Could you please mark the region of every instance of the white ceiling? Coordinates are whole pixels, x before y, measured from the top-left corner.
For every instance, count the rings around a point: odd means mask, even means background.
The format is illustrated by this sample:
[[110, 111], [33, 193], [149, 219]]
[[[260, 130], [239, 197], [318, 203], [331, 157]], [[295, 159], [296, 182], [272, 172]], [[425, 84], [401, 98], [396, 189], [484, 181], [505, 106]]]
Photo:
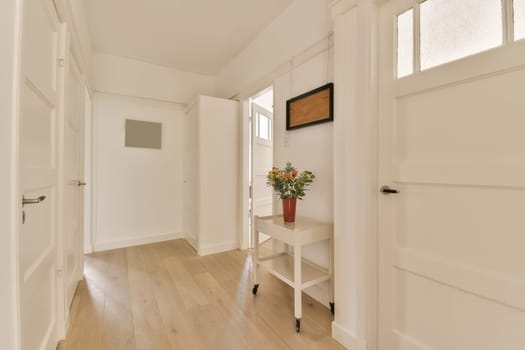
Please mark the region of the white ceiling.
[[93, 47], [96, 52], [126, 57], [196, 73], [214, 74], [239, 52], [263, 29], [290, 4], [293, 0], [84, 0]]

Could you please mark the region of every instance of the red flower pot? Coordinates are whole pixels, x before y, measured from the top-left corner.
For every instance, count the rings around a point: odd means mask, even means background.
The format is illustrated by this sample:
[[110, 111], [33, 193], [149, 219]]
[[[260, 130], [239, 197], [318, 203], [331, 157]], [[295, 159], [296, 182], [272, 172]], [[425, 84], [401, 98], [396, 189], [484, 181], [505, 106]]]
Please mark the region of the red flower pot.
[[288, 222], [290, 223], [295, 222], [296, 205], [297, 199], [293, 198], [283, 198], [282, 200], [283, 210], [284, 222]]

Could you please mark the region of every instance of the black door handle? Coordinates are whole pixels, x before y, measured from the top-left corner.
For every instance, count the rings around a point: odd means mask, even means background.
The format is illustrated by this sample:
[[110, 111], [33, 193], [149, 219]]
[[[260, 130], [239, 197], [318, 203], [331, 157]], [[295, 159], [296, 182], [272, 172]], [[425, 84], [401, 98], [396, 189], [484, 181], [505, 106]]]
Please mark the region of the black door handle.
[[396, 189], [391, 188], [388, 186], [382, 186], [380, 190], [381, 193], [386, 194], [396, 194], [400, 192]]

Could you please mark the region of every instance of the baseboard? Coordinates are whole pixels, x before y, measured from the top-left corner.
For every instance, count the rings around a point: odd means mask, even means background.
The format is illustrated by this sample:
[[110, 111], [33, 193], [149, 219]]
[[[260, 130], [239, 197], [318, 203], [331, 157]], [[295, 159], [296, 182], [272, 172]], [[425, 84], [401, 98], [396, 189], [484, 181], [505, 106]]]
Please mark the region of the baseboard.
[[353, 333], [339, 325], [334, 321], [332, 323], [332, 337], [336, 340], [347, 349], [352, 350], [358, 350], [358, 342], [357, 337]]
[[227, 242], [229, 243], [224, 243], [199, 247], [197, 250], [199, 256], [203, 256], [208, 255], [220, 253], [233, 250], [238, 249], [238, 245], [237, 242]]
[[128, 247], [147, 244], [160, 242], [165, 241], [178, 239], [185, 238], [184, 234], [179, 232], [180, 233], [172, 233], [152, 235], [144, 236], [140, 237], [117, 240], [102, 242], [98, 242], [94, 244], [94, 251], [96, 252], [109, 250]]
[[196, 238], [188, 235], [185, 235], [184, 237], [185, 239], [196, 252], [198, 249], [198, 247]]

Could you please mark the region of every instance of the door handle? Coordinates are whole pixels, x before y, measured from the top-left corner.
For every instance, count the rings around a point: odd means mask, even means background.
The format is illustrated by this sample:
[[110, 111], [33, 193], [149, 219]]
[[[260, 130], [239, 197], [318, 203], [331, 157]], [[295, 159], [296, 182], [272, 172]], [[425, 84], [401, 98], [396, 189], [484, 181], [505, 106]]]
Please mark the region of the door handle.
[[82, 187], [87, 185], [87, 183], [82, 181], [78, 181], [77, 184], [77, 186]]
[[31, 199], [25, 198], [23, 195], [22, 200], [22, 206], [32, 204], [38, 204], [42, 202], [46, 199], [46, 196], [42, 196], [44, 195], [41, 196], [37, 198]]
[[391, 188], [388, 186], [382, 186], [380, 190], [381, 193], [386, 194], [396, 194], [400, 192], [396, 189]]

